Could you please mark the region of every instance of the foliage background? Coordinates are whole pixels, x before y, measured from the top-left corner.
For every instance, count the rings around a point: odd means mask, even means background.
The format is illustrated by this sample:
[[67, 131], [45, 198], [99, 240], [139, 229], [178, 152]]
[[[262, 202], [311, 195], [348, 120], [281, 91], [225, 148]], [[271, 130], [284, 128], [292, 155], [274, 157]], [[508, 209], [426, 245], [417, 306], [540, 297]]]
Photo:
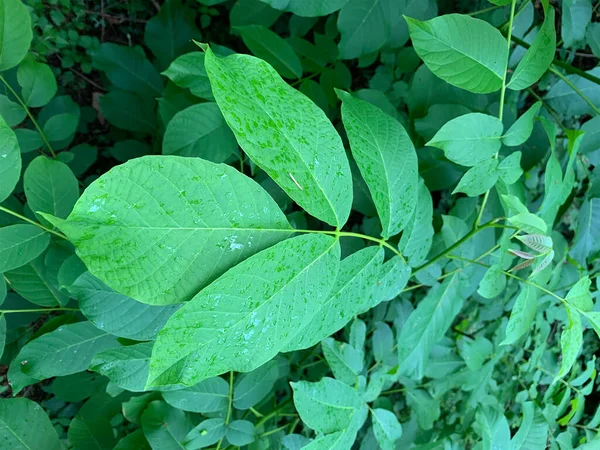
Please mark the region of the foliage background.
[[[511, 1], [397, 0], [376, 0], [322, 1], [332, 10], [311, 19], [280, 10], [301, 2], [269, 0], [192, 0], [142, 1], [24, 0], [30, 23], [11, 34], [32, 42], [26, 56], [8, 69], [1, 64], [0, 113], [5, 123], [0, 136], [6, 149], [10, 144], [9, 126], [16, 135], [24, 173], [0, 210], [0, 281], [3, 391], [0, 403], [0, 448], [143, 449], [247, 447], [253, 449], [350, 448], [354, 440], [337, 439], [355, 425], [334, 406], [347, 401], [350, 410], [358, 391], [369, 406], [369, 420], [357, 419], [354, 448], [480, 449], [599, 448], [600, 412], [596, 387], [598, 338], [587, 318], [583, 318], [583, 343], [574, 350], [572, 370], [560, 377], [562, 329], [573, 322], [562, 303], [568, 295], [593, 302], [592, 312], [600, 311], [597, 300], [598, 253], [600, 249], [600, 68], [600, 2], [589, 0], [552, 1], [558, 42], [554, 64], [537, 83], [522, 91], [507, 90], [501, 117], [506, 130], [539, 100], [539, 115], [556, 126], [556, 140], [550, 132], [554, 154], [542, 121], [536, 121], [530, 136], [515, 148], [503, 147], [501, 157], [520, 150], [523, 175], [507, 192], [491, 191], [482, 223], [507, 215], [498, 194], [516, 195], [532, 211], [538, 211], [556, 179], [548, 175], [553, 153], [566, 174], [573, 169], [573, 185], [558, 209], [550, 234], [554, 248], [543, 293], [526, 283], [529, 269], [488, 288], [494, 296], [477, 291], [489, 265], [498, 263], [504, 271], [519, 262], [505, 250], [509, 246], [500, 227], [469, 234], [478, 217], [481, 197], [452, 193], [467, 168], [450, 162], [439, 148], [426, 145], [448, 121], [470, 112], [498, 115], [501, 103], [498, 93], [476, 94], [454, 87], [431, 73], [414, 50], [402, 14], [421, 20], [457, 12], [484, 20], [506, 34]], [[336, 88], [350, 92], [400, 121], [417, 149], [419, 172], [433, 201], [433, 244], [426, 264], [398, 296], [357, 317], [334, 336], [309, 349], [286, 353], [248, 374], [225, 374], [183, 391], [163, 392], [144, 391], [152, 338], [178, 306], [170, 306], [150, 315], [88, 273], [72, 248], [37, 210], [66, 218], [84, 188], [114, 166], [144, 155], [163, 154], [200, 157], [229, 164], [255, 180], [271, 195], [296, 229], [321, 229], [324, 225], [303, 211], [241, 151], [215, 103], [203, 60], [192, 41], [209, 42], [216, 53], [250, 53], [271, 63], [284, 79], [319, 105], [346, 140]], [[509, 69], [513, 71], [545, 21], [542, 1], [517, 1]], [[354, 205], [346, 230], [380, 237], [381, 225], [366, 185], [353, 162]], [[536, 305], [526, 332], [504, 346], [508, 319], [519, 297], [534, 291]], [[39, 224], [34, 247], [18, 254], [9, 252], [10, 230], [29, 221]], [[62, 342], [44, 341], [40, 349], [25, 345], [62, 329], [74, 334]], [[347, 257], [369, 244], [362, 239], [343, 239], [342, 254]], [[7, 21], [22, 8], [20, 0], [0, 0]], [[331, 395], [320, 407], [300, 400], [303, 390], [320, 389], [316, 403]], [[460, 289], [437, 283], [456, 271], [463, 273]], [[121, 366], [106, 356], [112, 349], [130, 350]], [[575, 139], [569, 130], [584, 130], [576, 159], [570, 160]], [[407, 322], [425, 333], [426, 339], [410, 333]], [[421, 304], [432, 305], [434, 313], [414, 312]], [[417, 368], [402, 369], [402, 356]], [[528, 250], [513, 239], [511, 249]], [[442, 253], [464, 259], [434, 258]], [[35, 377], [26, 367], [39, 364]]]

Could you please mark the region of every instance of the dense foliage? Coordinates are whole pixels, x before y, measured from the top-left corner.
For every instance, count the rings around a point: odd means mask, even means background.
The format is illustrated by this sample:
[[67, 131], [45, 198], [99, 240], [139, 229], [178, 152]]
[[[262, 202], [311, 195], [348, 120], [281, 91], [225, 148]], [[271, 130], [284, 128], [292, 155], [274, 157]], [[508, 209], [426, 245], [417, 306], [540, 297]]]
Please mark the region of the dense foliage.
[[160, 1], [0, 0], [0, 377], [0, 449], [157, 450], [214, 448], [341, 450], [348, 449], [600, 449], [600, 412], [596, 383], [600, 325], [597, 278], [600, 271], [600, 2], [581, 0], [173, 0]]

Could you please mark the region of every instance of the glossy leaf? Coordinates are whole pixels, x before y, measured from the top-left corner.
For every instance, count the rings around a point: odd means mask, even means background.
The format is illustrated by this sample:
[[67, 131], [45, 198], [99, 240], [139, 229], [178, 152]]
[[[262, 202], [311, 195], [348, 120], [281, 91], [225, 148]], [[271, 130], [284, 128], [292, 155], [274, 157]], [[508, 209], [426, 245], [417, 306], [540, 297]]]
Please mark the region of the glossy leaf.
[[153, 344], [152, 342], [112, 348], [96, 354], [90, 363], [89, 370], [96, 372], [106, 377], [113, 383], [123, 389], [133, 392], [143, 392], [148, 375], [149, 363]]
[[500, 32], [485, 21], [464, 15], [454, 14], [448, 14], [424, 22], [406, 17], [410, 34], [415, 51], [433, 73], [443, 80], [455, 86], [476, 93], [488, 93], [497, 91], [501, 88], [504, 77], [504, 70], [508, 56], [508, 52], [505, 39]]
[[4, 201], [13, 191], [21, 175], [21, 154], [17, 139], [15, 134], [5, 120], [0, 116], [0, 170], [0, 202]]
[[238, 142], [247, 155], [259, 166], [295, 201], [309, 213], [333, 226], [343, 227], [350, 213], [352, 184], [350, 170], [341, 139], [321, 109], [306, 97], [283, 81], [272, 67], [263, 61], [247, 55], [232, 55], [222, 58], [215, 56], [211, 49], [206, 47], [205, 65], [213, 88], [213, 93], [226, 121], [236, 136]]
[[231, 370], [246, 372], [253, 370], [274, 357], [295, 335], [297, 331], [309, 322], [316, 307], [322, 303], [329, 293], [337, 273], [340, 249], [337, 240], [325, 235], [306, 235], [285, 241], [257, 254], [231, 269], [201, 292], [171, 317], [159, 334], [153, 352], [148, 387], [175, 384], [191, 385], [209, 377]]
[[49, 418], [41, 407], [31, 400], [24, 398], [4, 398], [0, 400], [0, 439], [4, 448], [18, 450], [42, 449], [53, 450], [60, 450], [62, 446], [55, 430]]
[[[187, 300], [233, 265], [251, 255], [287, 237], [290, 233], [286, 219], [272, 199], [255, 182], [228, 166], [218, 165], [198, 159], [188, 159], [172, 156], [150, 156], [132, 160], [115, 168], [88, 187], [66, 221], [47, 217], [65, 233], [92, 274], [117, 291], [148, 304], [157, 305], [180, 302]], [[200, 261], [211, 261], [217, 265], [208, 265]]]
[[167, 77], [178, 86], [184, 88], [188, 88], [193, 95], [197, 97], [209, 100], [213, 100], [212, 92], [209, 79], [204, 66], [204, 61], [205, 55], [201, 52], [191, 52], [180, 56], [175, 59], [163, 73]]
[[206, 102], [185, 109], [177, 113], [168, 123], [163, 142], [163, 155], [176, 155], [190, 157], [199, 157], [212, 162], [219, 163], [226, 161], [237, 149], [237, 143], [233, 134], [227, 125], [216, 103]]
[[410, 138], [400, 123], [395, 119], [369, 103], [358, 99], [343, 91], [338, 91], [338, 95], [342, 100], [342, 116], [355, 160], [368, 186], [382, 223], [382, 236], [386, 239], [400, 232], [409, 221], [417, 202], [418, 180], [418, 171], [417, 156]]
[[223, 378], [217, 377], [213, 377], [202, 381], [188, 388], [172, 391], [167, 391], [162, 394], [166, 402], [172, 406], [181, 410], [205, 414], [210, 413], [227, 411], [229, 399], [229, 385]]
[[503, 129], [502, 122], [495, 117], [479, 113], [470, 113], [456, 118], [446, 123], [426, 145], [440, 148], [448, 159], [463, 166], [473, 166], [494, 156], [501, 147], [501, 137]]
[[25, 224], [18, 224], [0, 228], [0, 273], [6, 272], [24, 265], [36, 258], [47, 248], [50, 241], [50, 235], [42, 229], [33, 225]]

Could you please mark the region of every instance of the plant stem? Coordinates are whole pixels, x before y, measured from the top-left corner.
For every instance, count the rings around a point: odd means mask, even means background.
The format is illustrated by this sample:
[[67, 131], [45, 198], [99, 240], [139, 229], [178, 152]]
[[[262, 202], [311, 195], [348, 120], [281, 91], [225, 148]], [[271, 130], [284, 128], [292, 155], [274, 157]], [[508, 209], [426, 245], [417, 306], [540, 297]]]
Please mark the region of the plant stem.
[[4, 207], [0, 206], [0, 211], [4, 212], [20, 219], [38, 227], [49, 233], [53, 234], [56, 236], [66, 240], [66, 236], [58, 232], [46, 227], [45, 226], [26, 217], [22, 215]]
[[1, 74], [0, 79], [17, 100], [22, 107], [25, 111], [28, 116], [39, 133], [42, 139], [49, 151], [52, 157], [55, 159], [56, 155], [53, 149], [43, 131], [26, 105], [21, 98], [4, 78]]
[[268, 421], [269, 420], [274, 417], [291, 402], [291, 398], [282, 403], [276, 408], [274, 410], [267, 414], [260, 420], [256, 423], [256, 428], [258, 428]]
[[[503, 116], [506, 88], [507, 86], [506, 81], [508, 70], [508, 64], [510, 52], [512, 31], [515, 13], [516, 0], [512, 0], [510, 16], [508, 24], [507, 41], [507, 46], [508, 48], [507, 55], [500, 94], [500, 100], [498, 117], [501, 122], [503, 120]], [[475, 222], [474, 227], [478, 226], [482, 219], [485, 208], [490, 194], [490, 190], [487, 190], [484, 195], [481, 207], [479, 211]], [[495, 153], [494, 158], [498, 159], [498, 152]]]
[[32, 309], [10, 310], [0, 310], [1, 315], [2, 314], [17, 313], [35, 313], [40, 312], [45, 313], [59, 311], [73, 311], [77, 312], [81, 310], [74, 308], [67, 308], [57, 307], [55, 308], [48, 308]]
[[266, 432], [261, 434], [259, 437], [265, 437], [276, 433], [285, 429], [290, 425], [286, 424], [282, 426], [272, 430], [270, 430]]
[[[229, 390], [228, 407], [226, 416], [225, 421], [225, 425], [227, 426], [229, 422], [231, 415], [232, 411], [233, 389], [234, 372], [230, 370], [229, 383]], [[219, 450], [222, 444], [224, 437], [222, 437], [219, 441], [217, 445], [216, 450]]]
[[466, 15], [473, 17], [493, 11], [502, 7], [503, 6], [496, 5], [495, 6], [491, 6], [487, 8], [480, 10], [468, 13]]
[[581, 90], [570, 80], [559, 71], [551, 66], [548, 70], [560, 78], [588, 104], [596, 114], [600, 115], [600, 110]]

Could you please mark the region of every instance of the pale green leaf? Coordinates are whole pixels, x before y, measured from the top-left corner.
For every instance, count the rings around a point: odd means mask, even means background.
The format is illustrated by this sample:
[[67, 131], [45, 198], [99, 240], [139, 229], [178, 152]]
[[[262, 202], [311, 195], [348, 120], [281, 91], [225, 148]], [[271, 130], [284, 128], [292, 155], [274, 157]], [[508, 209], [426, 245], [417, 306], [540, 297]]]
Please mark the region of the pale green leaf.
[[580, 47], [584, 46], [585, 33], [586, 29], [592, 18], [593, 7], [592, 0], [563, 0], [562, 7], [561, 36], [564, 42], [565, 47], [569, 48], [574, 47]]
[[239, 31], [244, 42], [254, 55], [264, 60], [275, 68], [282, 77], [290, 79], [295, 78], [300, 78], [303, 72], [300, 60], [292, 48], [287, 42], [272, 31], [260, 25], [249, 25], [242, 27], [235, 28]]
[[593, 54], [598, 58], [600, 58], [600, 23], [596, 22], [594, 23], [590, 23], [587, 28], [586, 35], [586, 40], [591, 49]]
[[31, 55], [19, 64], [17, 72], [17, 80], [22, 89], [22, 98], [26, 105], [30, 107], [41, 107], [47, 104], [53, 98], [57, 91], [57, 86], [56, 79], [50, 67], [45, 64], [36, 62], [34, 57]]
[[104, 43], [93, 53], [93, 63], [95, 67], [104, 72], [109, 80], [116, 88], [126, 91], [139, 93], [140, 95], [154, 98], [160, 96], [163, 90], [163, 84], [159, 73], [146, 57], [141, 49], [112, 43]]
[[48, 247], [50, 240], [50, 234], [36, 226], [27, 224], [17, 224], [0, 228], [0, 273], [6, 272], [24, 265], [36, 258]]
[[184, 439], [184, 447], [189, 450], [194, 450], [210, 446], [216, 443], [225, 436], [227, 430], [227, 426], [225, 423], [223, 418], [211, 418], [203, 421], [189, 432]]
[[183, 442], [192, 427], [190, 422], [186, 415], [182, 410], [176, 409], [161, 401], [152, 401], [142, 414], [142, 427], [144, 435], [153, 449], [168, 450], [184, 450]]
[[304, 424], [317, 432], [328, 433], [345, 430], [351, 423], [353, 418], [364, 404], [357, 391], [344, 383], [328, 377], [324, 377], [318, 382], [299, 381], [290, 383], [293, 391], [294, 404]]
[[477, 292], [483, 297], [489, 299], [496, 297], [502, 293], [506, 286], [506, 277], [503, 272], [501, 267], [498, 265], [494, 265], [489, 268], [481, 281]]
[[476, 197], [483, 194], [492, 188], [496, 183], [499, 177], [498, 160], [494, 158], [479, 163], [471, 168], [465, 173], [452, 193], [462, 192], [471, 197]]
[[324, 356], [336, 379], [352, 386], [357, 383], [358, 377], [363, 368], [363, 362], [360, 352], [348, 344], [336, 341], [333, 338], [329, 337], [321, 342], [321, 346]]
[[545, 222], [539, 217], [534, 214], [527, 212], [523, 212], [508, 218], [509, 223], [528, 233], [539, 234], [545, 234], [547, 231], [547, 226]]
[[0, 115], [0, 202], [3, 202], [13, 191], [21, 175], [21, 154], [16, 136], [4, 119]]
[[555, 376], [560, 379], [569, 373], [576, 360], [583, 343], [583, 329], [581, 319], [579, 313], [575, 308], [567, 307], [568, 319], [569, 323], [564, 328], [561, 334], [560, 342], [561, 346], [561, 356], [562, 356], [559, 373]]
[[568, 303], [577, 309], [584, 312], [592, 311], [594, 305], [590, 291], [591, 281], [589, 276], [584, 276], [570, 289], [565, 298]]
[[570, 252], [571, 256], [580, 264], [584, 265], [587, 259], [592, 259], [597, 252], [600, 251], [600, 198], [594, 198], [585, 200], [579, 212], [578, 218], [578, 222], [573, 246]]
[[271, 360], [251, 372], [241, 375], [236, 381], [233, 392], [233, 406], [239, 410], [246, 410], [254, 406], [264, 399], [272, 390], [275, 383], [279, 376], [278, 362]]
[[168, 68], [163, 74], [179, 87], [186, 88], [195, 96], [203, 99], [212, 100], [214, 99], [206, 70], [204, 64], [205, 55], [201, 52], [192, 52], [180, 56], [172, 62]]
[[[533, 42], [517, 66], [507, 85], [508, 88], [515, 90], [522, 90], [527, 88], [537, 82], [549, 68], [554, 58], [556, 47], [555, 14], [554, 8], [550, 5], [548, 0], [542, 0], [544, 12], [544, 21], [537, 34]], [[564, 27], [562, 31], [564, 39]]]
[[497, 153], [501, 146], [501, 137], [503, 129], [502, 122], [497, 118], [489, 115], [478, 113], [470, 113], [458, 117], [446, 123], [426, 145], [440, 148], [448, 159], [463, 166], [473, 166], [491, 158]]
[[343, 7], [350, 0], [329, 0], [325, 1], [321, 0], [260, 0], [274, 8], [295, 14], [295, 15], [303, 17], [317, 17], [329, 15]]
[[416, 52], [434, 74], [445, 81], [455, 86], [476, 93], [488, 93], [497, 91], [502, 87], [505, 66], [508, 56], [508, 52], [505, 39], [499, 31], [488, 23], [482, 20], [459, 14], [449, 14], [423, 22], [406, 17], [411, 39]]
[[386, 239], [400, 232], [409, 221], [417, 203], [418, 180], [418, 167], [417, 156], [413, 145], [403, 126], [394, 118], [388, 115], [378, 108], [343, 91], [336, 91], [342, 100], [342, 117], [350, 142], [354, 158], [368, 186], [382, 224], [382, 236]]
[[13, 450], [35, 450], [39, 449], [50, 450], [59, 450], [63, 448], [60, 442], [52, 423], [42, 408], [36, 403], [31, 400], [24, 398], [4, 398], [0, 400], [0, 437], [2, 448]]
[[461, 282], [459, 275], [454, 275], [444, 280], [444, 282], [431, 288], [425, 298], [421, 300], [417, 307], [409, 316], [402, 328], [398, 337], [398, 354], [399, 366], [398, 373], [416, 379], [421, 379], [424, 375], [425, 367], [433, 347], [444, 335], [461, 309], [465, 298], [460, 294]]
[[510, 450], [519, 450], [542, 449], [546, 447], [549, 426], [542, 412], [534, 402], [525, 402], [523, 405], [523, 419], [518, 430], [510, 442]]
[[535, 118], [543, 103], [539, 102], [536, 102], [514, 122], [502, 138], [503, 143], [508, 146], [518, 146], [523, 144], [530, 137], [533, 130]]
[[95, 354], [119, 345], [116, 338], [96, 328], [90, 322], [80, 322], [62, 326], [51, 332], [43, 335], [25, 345], [21, 350], [17, 358], [22, 361], [20, 370], [28, 376], [42, 380], [51, 377], [67, 375], [85, 370], [89, 367], [91, 361]]
[[[565, 117], [569, 117], [578, 116], [586, 114], [594, 114], [593, 110], [587, 102], [581, 97], [580, 93], [576, 92], [564, 80], [559, 80], [549, 91], [543, 99], [548, 102], [549, 106]], [[580, 92], [588, 98], [590, 102], [596, 105], [600, 104], [600, 86], [594, 82], [574, 74], [565, 77], [578, 88]], [[600, 67], [596, 67], [586, 72], [587, 73], [600, 78]]]
[[284, 82], [270, 65], [263, 61], [248, 55], [233, 55], [223, 58], [215, 56], [211, 49], [206, 47], [205, 65], [212, 84], [214, 96], [227, 122], [245, 153], [273, 179], [287, 194], [310, 214], [334, 226], [342, 227], [348, 218], [352, 201], [352, 182], [349, 164], [340, 137], [321, 109], [301, 93]]
[[116, 336], [136, 340], [153, 340], [169, 318], [181, 305], [154, 306], [141, 303], [114, 291], [88, 272], [85, 272], [68, 288], [69, 292], [78, 300], [81, 313], [98, 328]]
[[149, 364], [153, 343], [148, 342], [138, 344], [113, 348], [103, 351], [95, 355], [90, 363], [89, 370], [96, 372], [106, 377], [113, 383], [123, 389], [133, 392], [143, 392], [148, 375]]
[[476, 420], [479, 426], [479, 433], [482, 438], [482, 450], [508, 449], [510, 446], [510, 428], [506, 417], [497, 409], [488, 405], [484, 405], [478, 409], [476, 416]]
[[424, 262], [431, 247], [434, 233], [433, 224], [433, 204], [431, 195], [422, 178], [419, 181], [417, 202], [410, 220], [407, 224], [401, 237], [398, 248], [407, 259], [410, 266], [414, 267], [418, 266]]
[[523, 336], [530, 331], [534, 320], [538, 305], [539, 291], [529, 285], [523, 285], [519, 294], [512, 308], [511, 314], [505, 332], [505, 338], [501, 344], [506, 345], [514, 344]]
[[341, 34], [341, 38], [339, 44], [339, 51], [342, 59], [351, 59], [375, 52], [381, 48], [386, 42], [388, 35], [385, 25], [385, 16], [386, 12], [384, 6], [390, 3], [385, 0], [350, 0], [341, 10], [338, 17], [337, 26]]
[[25, 299], [37, 305], [45, 307], [58, 306], [68, 303], [68, 296], [60, 291], [56, 278], [56, 268], [51, 266], [46, 258], [49, 254], [41, 255], [28, 263], [17, 268], [5, 272], [4, 275], [11, 288]]
[[142, 302], [157, 305], [185, 301], [236, 263], [290, 235], [289, 224], [273, 200], [258, 184], [229, 166], [219, 165], [199, 159], [170, 156], [148, 156], [132, 160], [111, 170], [88, 187], [66, 221], [48, 218], [65, 233], [92, 274], [117, 291]]
[[373, 409], [371, 414], [373, 425], [373, 431], [378, 443], [382, 450], [396, 450], [396, 442], [402, 435], [402, 427], [396, 415], [392, 412], [388, 410], [380, 408]]
[[33, 35], [30, 15], [27, 7], [19, 0], [1, 0], [0, 5], [0, 72], [10, 69], [18, 65], [26, 55], [31, 43]]
[[222, 411], [227, 411], [229, 395], [229, 385], [225, 380], [219, 377], [215, 377], [206, 379], [195, 385], [187, 388], [174, 391], [167, 391], [162, 394], [165, 401], [174, 407], [186, 411], [207, 414]]
[[177, 113], [168, 123], [163, 142], [163, 155], [176, 155], [190, 157], [199, 157], [217, 163], [225, 162], [237, 148], [237, 143], [233, 134], [227, 125], [216, 103], [206, 102], [185, 109]]
[[232, 370], [246, 372], [253, 370], [271, 359], [312, 319], [314, 312], [329, 294], [338, 270], [340, 250], [338, 241], [331, 237], [323, 235], [304, 235], [282, 242], [251, 257], [234, 267], [202, 291], [171, 317], [159, 334], [153, 351], [148, 386], [157, 386], [175, 384], [192, 385], [206, 378]]
[[25, 171], [24, 176], [24, 188], [29, 206], [34, 213], [44, 213], [51, 214], [62, 219], [66, 218], [72, 210], [79, 196], [79, 186], [78, 181], [68, 166], [61, 162], [43, 156], [39, 156], [31, 162]]
[[253, 423], [246, 420], [236, 420], [227, 425], [226, 437], [229, 442], [233, 445], [238, 446], [244, 446], [249, 444], [255, 441], [256, 437], [256, 431], [255, 427]]
[[545, 253], [551, 250], [553, 246], [552, 238], [548, 236], [539, 235], [535, 234], [530, 234], [528, 235], [522, 235], [516, 236], [517, 239], [530, 248], [540, 253]]
[[407, 403], [413, 410], [416, 414], [419, 427], [424, 430], [428, 430], [432, 428], [435, 422], [440, 416], [440, 402], [431, 396], [427, 391], [420, 389], [412, 389], [407, 391], [406, 396]]
[[507, 185], [511, 185], [517, 182], [523, 173], [523, 170], [521, 166], [521, 152], [516, 151], [505, 158], [501, 161], [498, 167], [498, 174], [501, 180]]

